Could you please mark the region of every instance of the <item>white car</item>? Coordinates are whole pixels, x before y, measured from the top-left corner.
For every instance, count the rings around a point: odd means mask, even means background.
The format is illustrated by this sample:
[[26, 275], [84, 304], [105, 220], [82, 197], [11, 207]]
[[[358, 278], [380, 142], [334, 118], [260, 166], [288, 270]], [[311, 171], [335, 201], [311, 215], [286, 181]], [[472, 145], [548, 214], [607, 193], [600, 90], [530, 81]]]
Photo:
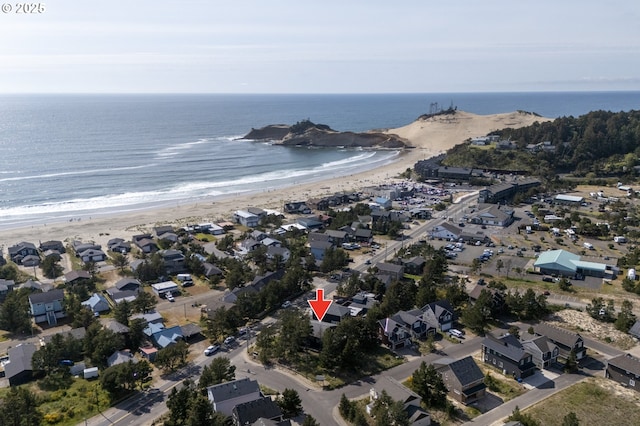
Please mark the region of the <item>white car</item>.
[[172, 302], [176, 301], [175, 300], [172, 294], [170, 293], [166, 293], [165, 297], [168, 301]]
[[225, 345], [229, 345], [235, 342], [235, 338], [232, 336], [228, 336], [230, 337], [225, 338], [224, 343]]
[[464, 334], [459, 330], [455, 329], [450, 329], [449, 331], [449, 335], [453, 337], [460, 338], [460, 339], [463, 338]]
[[211, 345], [207, 347], [204, 352], [205, 355], [208, 356], [212, 355], [220, 349], [220, 346], [218, 345]]
[[291, 306], [292, 305], [290, 301], [285, 301], [281, 306], [286, 309], [287, 308]]

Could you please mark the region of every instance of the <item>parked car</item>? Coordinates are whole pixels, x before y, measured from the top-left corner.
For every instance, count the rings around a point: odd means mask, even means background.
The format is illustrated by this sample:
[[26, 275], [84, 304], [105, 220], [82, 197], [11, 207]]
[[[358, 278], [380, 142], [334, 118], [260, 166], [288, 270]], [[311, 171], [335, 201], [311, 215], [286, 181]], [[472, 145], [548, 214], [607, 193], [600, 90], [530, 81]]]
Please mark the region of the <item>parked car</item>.
[[220, 349], [220, 346], [218, 345], [211, 345], [207, 347], [204, 352], [204, 355], [208, 356], [212, 355]]
[[289, 301], [284, 301], [286, 302], [282, 303], [281, 307], [285, 309], [290, 307], [293, 304]]
[[168, 292], [165, 294], [165, 298], [170, 302], [174, 302], [175, 300], [173, 296], [170, 292]]
[[227, 336], [229, 337], [225, 338], [224, 343], [226, 345], [230, 345], [234, 343], [235, 341], [235, 337], [231, 336]]
[[463, 335], [462, 331], [455, 329], [451, 329], [449, 330], [449, 334], [451, 337], [455, 337], [460, 339], [463, 338], [464, 334]]

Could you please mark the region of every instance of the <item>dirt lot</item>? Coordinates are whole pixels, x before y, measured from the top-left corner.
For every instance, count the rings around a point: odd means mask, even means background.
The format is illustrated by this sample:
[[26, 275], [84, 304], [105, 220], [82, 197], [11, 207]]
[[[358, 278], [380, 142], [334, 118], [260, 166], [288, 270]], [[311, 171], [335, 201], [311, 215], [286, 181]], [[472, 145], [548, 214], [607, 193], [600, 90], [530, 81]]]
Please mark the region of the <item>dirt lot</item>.
[[552, 324], [577, 331], [586, 336], [591, 337], [603, 342], [608, 338], [612, 341], [609, 343], [624, 350], [628, 350], [636, 345], [634, 339], [629, 335], [616, 330], [613, 324], [601, 322], [594, 319], [585, 312], [578, 311], [570, 309], [565, 309], [557, 313], [547, 321]]

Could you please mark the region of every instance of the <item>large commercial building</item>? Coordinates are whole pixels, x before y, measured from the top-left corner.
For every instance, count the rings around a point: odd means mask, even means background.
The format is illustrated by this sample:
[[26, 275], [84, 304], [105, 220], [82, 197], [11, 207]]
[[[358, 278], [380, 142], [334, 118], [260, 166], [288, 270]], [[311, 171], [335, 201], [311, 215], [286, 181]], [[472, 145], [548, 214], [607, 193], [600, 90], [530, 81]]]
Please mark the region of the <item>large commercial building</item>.
[[564, 250], [553, 250], [542, 252], [534, 264], [534, 268], [545, 274], [556, 274], [562, 276], [574, 278], [579, 275], [586, 276], [604, 277], [606, 272], [606, 265], [601, 263], [582, 261], [579, 255], [574, 254]]

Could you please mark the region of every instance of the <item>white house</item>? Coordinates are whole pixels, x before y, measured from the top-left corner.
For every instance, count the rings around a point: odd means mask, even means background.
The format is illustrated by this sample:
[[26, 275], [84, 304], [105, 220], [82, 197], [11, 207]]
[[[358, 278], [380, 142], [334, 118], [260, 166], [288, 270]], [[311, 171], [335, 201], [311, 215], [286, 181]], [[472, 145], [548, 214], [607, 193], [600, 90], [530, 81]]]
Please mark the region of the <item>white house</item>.
[[434, 227], [431, 232], [431, 236], [434, 238], [442, 238], [450, 240], [452, 239], [456, 240], [459, 239], [462, 233], [461, 229], [451, 224], [447, 223], [443, 223]]
[[167, 293], [179, 292], [178, 286], [175, 282], [171, 281], [167, 281], [150, 285], [152, 289], [159, 297], [163, 297]]
[[237, 210], [234, 214], [234, 218], [236, 222], [244, 226], [251, 227], [256, 227], [259, 222], [259, 216], [244, 210]]

